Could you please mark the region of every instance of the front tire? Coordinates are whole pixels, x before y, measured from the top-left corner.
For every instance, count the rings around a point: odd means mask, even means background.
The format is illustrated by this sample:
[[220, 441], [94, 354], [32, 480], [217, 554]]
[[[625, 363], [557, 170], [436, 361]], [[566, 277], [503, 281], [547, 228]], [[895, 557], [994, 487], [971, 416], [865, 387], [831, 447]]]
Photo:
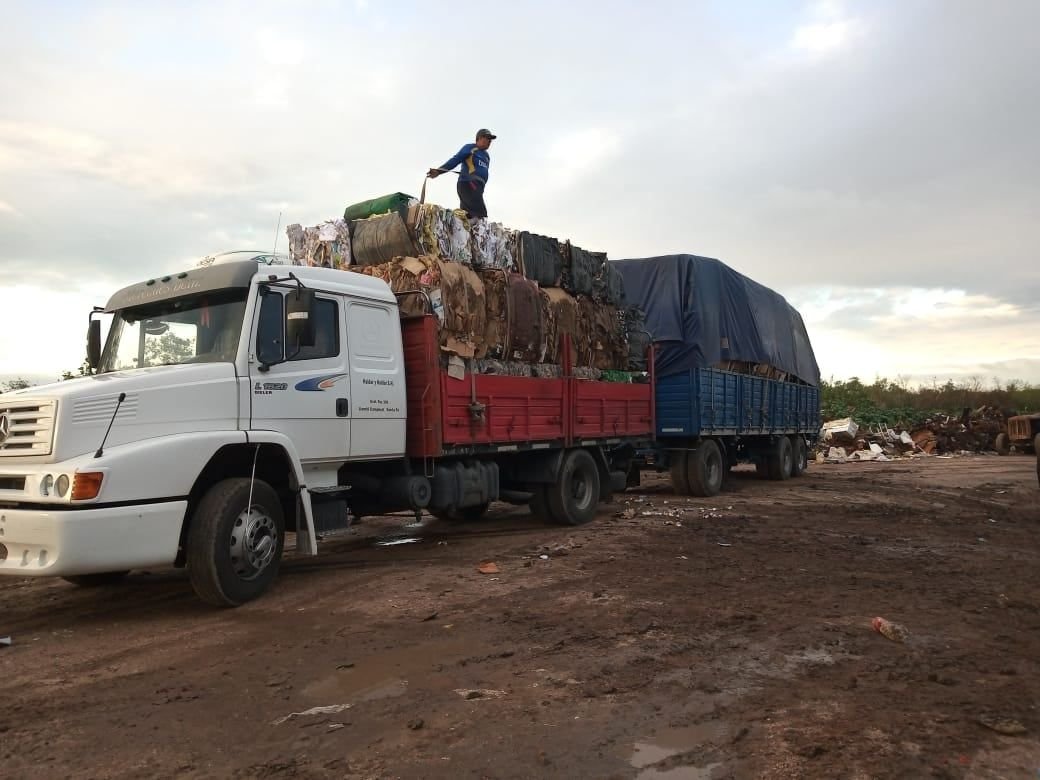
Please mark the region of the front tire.
[[194, 513], [188, 539], [187, 564], [189, 578], [196, 593], [203, 601], [218, 606], [236, 606], [256, 598], [267, 590], [277, 575], [284, 544], [284, 519], [281, 504], [276, 493], [265, 481], [252, 481], [252, 500], [250, 504], [251, 479], [247, 478], [233, 478], [221, 481], [208, 490]]
[[724, 477], [724, 464], [721, 452], [716, 442], [709, 439], [701, 442], [687, 457], [688, 467], [687, 475], [691, 494], [695, 496], [708, 497], [715, 496], [721, 491]]
[[999, 455], [1006, 456], [1010, 454], [1010, 439], [1007, 433], [999, 433], [995, 440], [995, 449]]
[[64, 577], [65, 581], [80, 587], [91, 588], [112, 585], [120, 583], [129, 574], [128, 570], [105, 572], [71, 576]]
[[557, 483], [547, 486], [546, 495], [549, 512], [554, 522], [563, 525], [577, 526], [590, 522], [595, 516], [599, 500], [601, 483], [599, 471], [593, 458], [587, 451], [576, 449], [565, 454]]

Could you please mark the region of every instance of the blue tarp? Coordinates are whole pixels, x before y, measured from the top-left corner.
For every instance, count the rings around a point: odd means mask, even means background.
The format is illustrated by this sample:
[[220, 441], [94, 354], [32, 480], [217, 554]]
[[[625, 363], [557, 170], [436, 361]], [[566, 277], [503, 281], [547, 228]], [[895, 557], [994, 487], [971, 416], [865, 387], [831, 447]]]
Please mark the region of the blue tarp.
[[656, 371], [662, 376], [699, 368], [711, 368], [725, 361], [744, 361], [771, 365], [817, 387], [821, 376], [802, 317], [781, 295], [735, 271], [716, 259], [683, 254], [611, 262], [623, 277], [627, 303], [639, 306], [646, 314], [646, 325], [657, 346]]

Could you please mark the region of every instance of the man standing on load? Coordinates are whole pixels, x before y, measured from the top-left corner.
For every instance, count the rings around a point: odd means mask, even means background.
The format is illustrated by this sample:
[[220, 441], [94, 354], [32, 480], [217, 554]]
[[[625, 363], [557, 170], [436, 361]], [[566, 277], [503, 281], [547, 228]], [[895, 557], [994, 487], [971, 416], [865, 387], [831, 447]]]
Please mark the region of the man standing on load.
[[475, 142], [463, 146], [458, 153], [438, 168], [431, 168], [427, 175], [434, 179], [442, 173], [450, 172], [458, 165], [462, 165], [457, 188], [460, 201], [460, 208], [466, 212], [470, 219], [482, 219], [487, 217], [487, 211], [484, 199], [484, 190], [489, 176], [490, 157], [487, 150], [496, 136], [485, 127], [477, 131]]

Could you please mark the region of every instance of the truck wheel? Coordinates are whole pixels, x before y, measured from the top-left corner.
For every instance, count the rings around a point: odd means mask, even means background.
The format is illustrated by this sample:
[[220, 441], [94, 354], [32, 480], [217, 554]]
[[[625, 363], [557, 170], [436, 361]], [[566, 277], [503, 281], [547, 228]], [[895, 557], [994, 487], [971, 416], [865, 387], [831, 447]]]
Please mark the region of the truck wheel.
[[687, 457], [688, 467], [687, 475], [691, 494], [695, 496], [708, 497], [716, 495], [721, 491], [724, 475], [723, 460], [722, 455], [716, 442], [710, 439], [701, 442]]
[[670, 474], [673, 491], [678, 495], [690, 495], [691, 488], [688, 476], [688, 452], [684, 450], [682, 451], [673, 451], [670, 455]]
[[1037, 433], [1033, 440], [1033, 452], [1040, 458], [1040, 433]]
[[589, 452], [579, 449], [570, 451], [565, 457], [556, 483], [547, 486], [546, 495], [550, 514], [554, 522], [563, 525], [582, 525], [592, 520], [595, 516], [600, 494], [600, 475], [596, 464]]
[[116, 584], [120, 582], [129, 574], [129, 570], [96, 573], [63, 577], [66, 581], [78, 586], [87, 588], [98, 587]]
[[800, 436], [796, 435], [791, 438], [793, 450], [792, 476], [797, 477], [803, 475], [806, 471], [808, 467], [808, 451], [804, 439]]
[[779, 436], [775, 441], [767, 456], [766, 465], [768, 478], [775, 481], [786, 480], [792, 475], [793, 463], [793, 449], [790, 439], [784, 436]]
[[999, 455], [1006, 456], [1010, 454], [1010, 437], [1005, 433], [999, 433], [995, 440], [995, 449]]
[[278, 573], [284, 542], [284, 520], [281, 504], [275, 491], [265, 482], [258, 480], [252, 483], [252, 501], [249, 505], [251, 480], [247, 478], [232, 478], [221, 481], [209, 489], [195, 511], [189, 533], [187, 555], [187, 569], [192, 586], [201, 599], [216, 606], [236, 606], [256, 598], [266, 591]]
[[478, 505], [468, 506], [460, 509], [444, 510], [429, 510], [434, 517], [442, 521], [455, 523], [464, 522], [474, 522], [480, 520], [486, 513], [490, 504], [486, 502]]

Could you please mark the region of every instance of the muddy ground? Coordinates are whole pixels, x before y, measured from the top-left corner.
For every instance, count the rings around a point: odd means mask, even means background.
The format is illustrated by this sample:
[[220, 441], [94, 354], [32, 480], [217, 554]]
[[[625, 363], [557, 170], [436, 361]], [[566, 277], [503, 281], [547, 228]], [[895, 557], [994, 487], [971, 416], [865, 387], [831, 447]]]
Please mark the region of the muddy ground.
[[[593, 525], [577, 529], [539, 527], [524, 509], [497, 504], [485, 523], [410, 527], [406, 516], [369, 520], [346, 536], [329, 541], [318, 559], [288, 557], [274, 591], [256, 603], [225, 612], [198, 603], [181, 571], [134, 573], [124, 585], [85, 591], [60, 581], [0, 579], [0, 637], [11, 635], [13, 645], [0, 648], [0, 775], [5, 777], [696, 778], [1037, 777], [1040, 768], [1040, 497], [1032, 457], [983, 457], [813, 466], [804, 478], [773, 484], [738, 471], [718, 499], [677, 499], [658, 477], [614, 502]], [[906, 643], [892, 642], [870, 628], [875, 615], [899, 622], [910, 632]], [[497, 574], [477, 571], [486, 562], [496, 563]]]

